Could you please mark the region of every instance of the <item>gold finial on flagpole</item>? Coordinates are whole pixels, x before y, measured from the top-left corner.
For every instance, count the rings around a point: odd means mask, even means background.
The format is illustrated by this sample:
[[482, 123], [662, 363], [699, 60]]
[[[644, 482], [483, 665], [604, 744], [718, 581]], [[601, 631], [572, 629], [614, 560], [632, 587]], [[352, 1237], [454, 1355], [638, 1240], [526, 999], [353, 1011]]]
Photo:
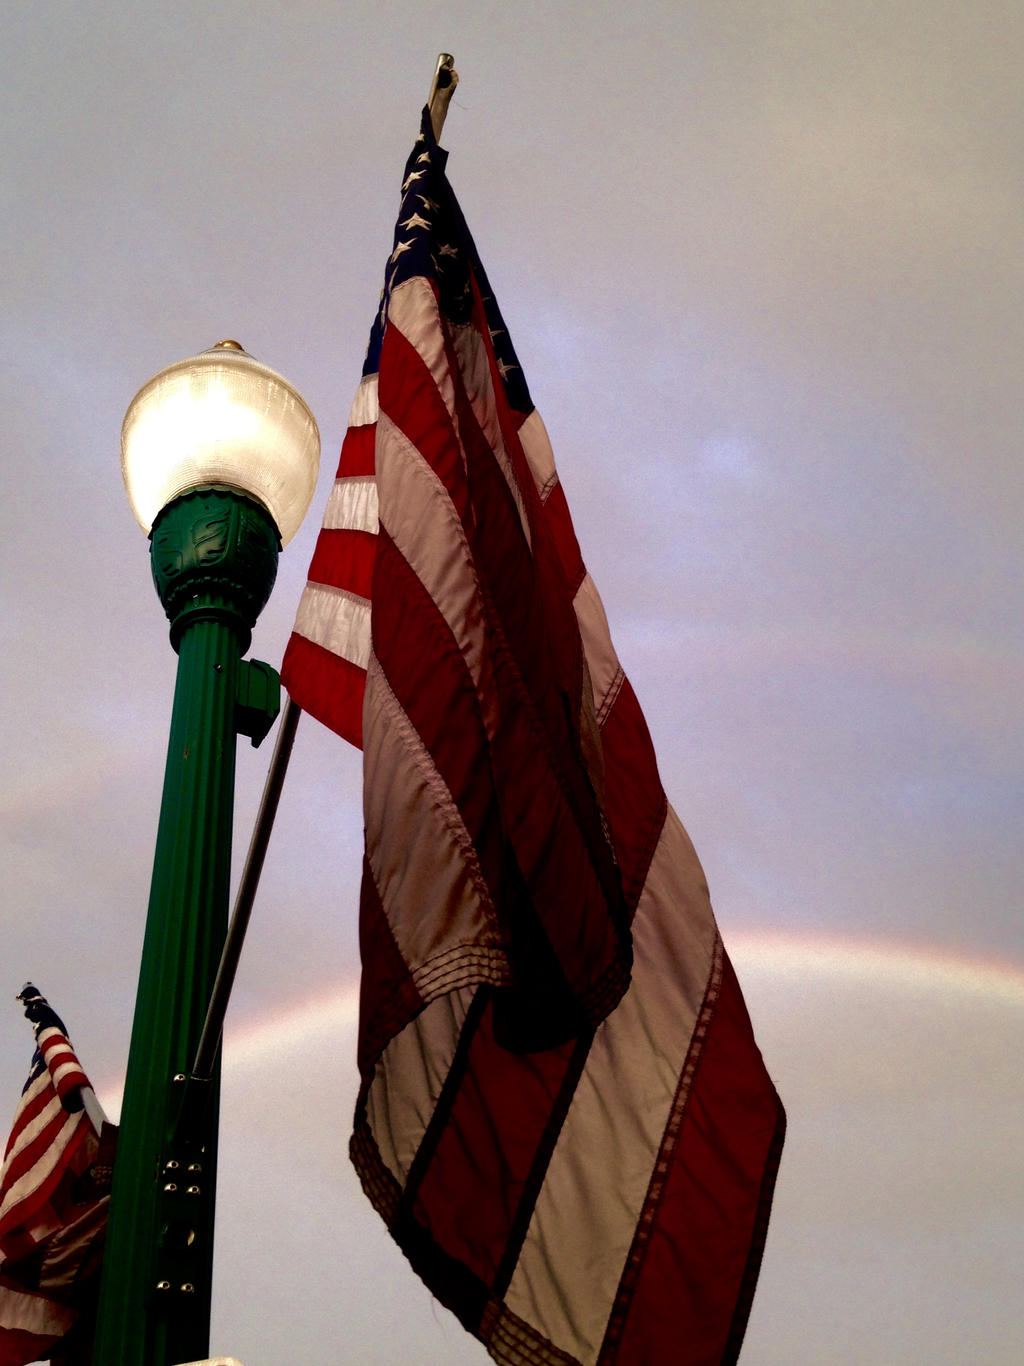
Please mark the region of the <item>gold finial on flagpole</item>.
[[459, 79], [458, 74], [454, 68], [454, 58], [451, 54], [441, 52], [438, 57], [428, 100], [428, 104], [435, 141], [440, 140], [449, 104]]

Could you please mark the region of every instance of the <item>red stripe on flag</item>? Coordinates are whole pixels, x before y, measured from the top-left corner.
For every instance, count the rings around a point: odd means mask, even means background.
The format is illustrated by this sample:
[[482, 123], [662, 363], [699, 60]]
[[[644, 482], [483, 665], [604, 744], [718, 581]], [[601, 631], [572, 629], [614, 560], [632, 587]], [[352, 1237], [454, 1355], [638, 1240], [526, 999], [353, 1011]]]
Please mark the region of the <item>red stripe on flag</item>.
[[[432, 1128], [420, 1150], [430, 1158], [412, 1204], [415, 1217], [448, 1252], [456, 1257], [489, 1286], [494, 1286], [505, 1261], [514, 1229], [521, 1241], [527, 1221], [520, 1209], [526, 1196], [535, 1195], [530, 1179], [539, 1153], [547, 1157], [555, 1136], [549, 1132], [563, 1083], [574, 1059], [574, 1042], [532, 1054], [513, 1054], [495, 1041], [493, 1009], [486, 1007], [464, 1056], [453, 1067], [461, 1069], [456, 1095], [439, 1101]], [[471, 1164], [474, 1180], [466, 1181], [467, 1164]], [[415, 1167], [408, 1180], [413, 1189], [417, 1173]]]
[[666, 816], [667, 803], [659, 778], [653, 746], [644, 716], [628, 679], [624, 679], [614, 704], [602, 723], [602, 742], [605, 762], [606, 810], [618, 858], [626, 902], [631, 915], [635, 911]]
[[386, 330], [382, 346], [378, 393], [381, 414], [393, 422], [432, 469], [449, 494], [464, 524], [468, 524], [466, 481], [463, 476], [459, 438], [454, 429], [451, 416], [431, 374], [412, 343], [394, 326]]
[[372, 476], [375, 472], [375, 441], [376, 423], [371, 423], [361, 426], [348, 428], [341, 448], [337, 477]]
[[293, 633], [289, 640], [281, 671], [281, 678], [294, 702], [358, 748], [362, 746], [362, 706], [365, 683], [365, 671], [306, 638]]
[[574, 529], [565, 495], [560, 482], [553, 487], [544, 504], [545, 514], [570, 591], [574, 596], [585, 576], [586, 571]]
[[360, 530], [324, 528], [319, 535], [309, 569], [308, 580], [314, 583], [342, 589], [369, 600], [371, 594], [377, 539], [375, 534]]
[[[64, 1334], [38, 1334], [18, 1328], [6, 1328], [0, 1316], [0, 1366], [14, 1366], [46, 1359], [45, 1352]], [[1, 1283], [0, 1290], [4, 1290]]]

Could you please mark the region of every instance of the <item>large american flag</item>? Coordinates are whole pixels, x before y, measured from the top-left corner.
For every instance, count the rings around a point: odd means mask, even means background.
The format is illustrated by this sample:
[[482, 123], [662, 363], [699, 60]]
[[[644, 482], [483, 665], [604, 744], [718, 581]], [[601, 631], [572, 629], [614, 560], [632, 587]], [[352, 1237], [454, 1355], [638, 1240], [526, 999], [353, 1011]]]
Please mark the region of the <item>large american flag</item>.
[[18, 1104], [0, 1175], [0, 1366], [19, 1366], [47, 1356], [59, 1341], [61, 1352], [85, 1350], [84, 1343], [100, 1255], [105, 1231], [115, 1126], [104, 1123], [102, 1112], [60, 1019], [35, 987], [28, 983], [19, 996], [34, 1027], [36, 1045], [28, 1077]]
[[337, 475], [282, 672], [294, 702], [364, 749], [365, 852], [360, 917], [363, 966], [359, 1050], [361, 1082], [350, 1152], [366, 1191], [420, 1276], [499, 1362], [538, 1366], [695, 1366], [736, 1360], [755, 1287], [784, 1129], [784, 1113], [755, 1044], [742, 997], [716, 927], [698, 857], [663, 793], [646, 724], [611, 642], [600, 598], [583, 564], [546, 434], [452, 190], [427, 112], [406, 168], [394, 245]]

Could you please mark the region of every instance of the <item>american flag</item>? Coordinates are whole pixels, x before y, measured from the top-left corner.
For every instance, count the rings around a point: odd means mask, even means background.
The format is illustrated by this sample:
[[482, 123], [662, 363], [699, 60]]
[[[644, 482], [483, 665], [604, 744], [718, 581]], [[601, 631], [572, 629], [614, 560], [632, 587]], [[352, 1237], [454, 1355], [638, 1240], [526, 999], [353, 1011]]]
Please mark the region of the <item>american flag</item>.
[[80, 1342], [82, 1312], [88, 1314], [86, 1285], [95, 1286], [96, 1265], [105, 1232], [109, 1167], [100, 1165], [112, 1161], [114, 1126], [104, 1123], [102, 1111], [69, 1040], [64, 1024], [33, 985], [27, 984], [19, 996], [35, 1029], [36, 1047], [6, 1148], [0, 1182], [0, 1366], [19, 1366], [46, 1354], [59, 1341], [64, 1351], [73, 1327]]
[[350, 1152], [366, 1191], [419, 1275], [498, 1361], [514, 1366], [692, 1366], [736, 1360], [757, 1278], [784, 1129], [784, 1113], [757, 1049], [739, 988], [715, 925], [699, 860], [663, 792], [643, 715], [613, 648], [601, 602], [580, 553], [545, 431], [446, 174], [427, 114], [406, 168], [394, 246], [341, 461], [282, 672], [294, 702], [364, 749], [365, 853], [360, 916], [363, 967], [359, 1051], [361, 1082]]

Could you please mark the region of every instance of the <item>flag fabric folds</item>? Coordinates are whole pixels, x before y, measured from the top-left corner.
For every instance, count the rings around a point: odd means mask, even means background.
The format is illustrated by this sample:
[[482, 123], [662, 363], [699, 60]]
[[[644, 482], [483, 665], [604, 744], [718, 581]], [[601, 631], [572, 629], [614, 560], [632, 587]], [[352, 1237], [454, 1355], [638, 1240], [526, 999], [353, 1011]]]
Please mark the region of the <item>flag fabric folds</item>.
[[35, 1030], [36, 1047], [6, 1148], [0, 1182], [0, 1366], [19, 1366], [42, 1358], [69, 1363], [88, 1362], [92, 1316], [105, 1231], [116, 1127], [104, 1121], [101, 1109], [71, 1045], [64, 1024], [31, 983], [19, 994]]
[[601, 601], [582, 561], [547, 437], [457, 202], [426, 113], [408, 164], [385, 286], [339, 467], [281, 674], [295, 702], [364, 750], [365, 853], [360, 911], [362, 963], [358, 1098], [350, 1152], [366, 1192], [422, 1279], [501, 1363], [538, 1366], [703, 1366], [736, 1360], [755, 1287], [784, 1130], [784, 1112], [765, 1070], [689, 838], [665, 799], [645, 721], [611, 643]]

